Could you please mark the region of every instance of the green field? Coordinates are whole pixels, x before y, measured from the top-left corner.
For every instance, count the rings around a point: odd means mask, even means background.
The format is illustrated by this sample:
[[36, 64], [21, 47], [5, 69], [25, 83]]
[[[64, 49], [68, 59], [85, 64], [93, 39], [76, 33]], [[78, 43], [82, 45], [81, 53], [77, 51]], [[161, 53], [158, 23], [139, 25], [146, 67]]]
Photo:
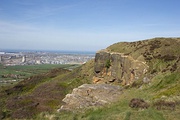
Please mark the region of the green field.
[[16, 83], [28, 77], [42, 73], [45, 73], [52, 69], [59, 68], [70, 69], [70, 70], [75, 68], [81, 65], [64, 64], [49, 64], [33, 65], [25, 65], [21, 66], [23, 65], [11, 66], [3, 66], [1, 63], [0, 65], [0, 86], [8, 85], [11, 84]]

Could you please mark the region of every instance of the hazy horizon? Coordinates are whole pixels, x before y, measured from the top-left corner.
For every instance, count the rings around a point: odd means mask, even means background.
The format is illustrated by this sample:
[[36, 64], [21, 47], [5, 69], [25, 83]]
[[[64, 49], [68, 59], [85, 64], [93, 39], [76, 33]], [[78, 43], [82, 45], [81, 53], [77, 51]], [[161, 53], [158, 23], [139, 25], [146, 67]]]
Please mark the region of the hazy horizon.
[[43, 53], [52, 53], [57, 54], [55, 53], [60, 54], [69, 54], [74, 55], [72, 54], [77, 55], [95, 55], [97, 51], [85, 51], [71, 50], [40, 50], [36, 49], [32, 50], [28, 49], [0, 49], [0, 55], [6, 53], [6, 54], [9, 53], [34, 53], [38, 52]]
[[178, 15], [180, 10], [179, 6], [180, 2], [179, 0], [147, 0], [149, 1], [141, 0], [72, 0], [11, 0], [0, 0], [0, 49], [11, 49], [34, 50], [66, 50], [73, 51], [96, 51], [105, 48], [114, 43], [124, 41], [134, 41], [147, 39], [157, 37], [179, 37], [180, 29], [180, 16]]

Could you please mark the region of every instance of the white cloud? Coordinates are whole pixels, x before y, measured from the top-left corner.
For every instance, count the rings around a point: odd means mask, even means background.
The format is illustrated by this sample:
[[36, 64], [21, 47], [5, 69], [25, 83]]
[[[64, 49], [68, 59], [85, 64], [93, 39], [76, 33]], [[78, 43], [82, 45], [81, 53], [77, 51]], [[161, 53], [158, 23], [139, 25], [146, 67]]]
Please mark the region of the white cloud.
[[61, 12], [65, 10], [71, 9], [73, 7], [77, 5], [78, 4], [73, 4], [69, 5], [60, 5], [62, 6], [58, 5], [50, 5], [34, 7], [32, 5], [33, 9], [31, 8], [25, 8], [23, 12], [24, 20], [24, 21], [37, 19], [50, 16], [59, 14]]
[[19, 33], [27, 31], [25, 32], [29, 31], [30, 32], [38, 29], [29, 25], [13, 23], [10, 22], [0, 21], [0, 31], [1, 35], [3, 33], [10, 33], [8, 34]]
[[28, 24], [21, 24], [2, 21], [0, 21], [0, 41], [1, 45], [0, 48], [14, 48], [19, 49], [17, 48], [26, 49], [45, 49], [58, 50], [56, 49], [63, 50], [94, 50], [103, 49], [114, 43], [122, 41], [129, 41], [142, 40], [157, 37], [178, 37], [178, 36], [180, 32], [179, 30], [175, 30], [171, 31], [172, 30], [158, 31], [138, 31], [129, 30], [123, 31], [124, 30], [114, 31], [102, 31], [96, 32], [98, 31], [79, 30], [75, 31], [71, 30], [55, 29], [42, 27], [40, 28], [35, 27]]

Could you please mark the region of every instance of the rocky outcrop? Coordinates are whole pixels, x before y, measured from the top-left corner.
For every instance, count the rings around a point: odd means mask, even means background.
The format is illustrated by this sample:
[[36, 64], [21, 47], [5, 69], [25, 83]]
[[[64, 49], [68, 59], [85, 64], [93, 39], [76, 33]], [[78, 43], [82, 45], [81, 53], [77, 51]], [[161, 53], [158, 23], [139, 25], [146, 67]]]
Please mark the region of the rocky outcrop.
[[119, 98], [122, 93], [122, 88], [119, 87], [119, 86], [104, 84], [84, 84], [74, 89], [73, 90], [71, 94], [67, 94], [65, 98], [62, 101], [66, 103], [57, 111], [66, 110], [67, 110], [71, 111], [80, 109], [85, 108], [89, 108], [95, 106], [103, 106], [103, 105], [111, 103], [119, 100]]
[[148, 69], [148, 65], [145, 62], [133, 59], [131, 56], [126, 55], [122, 53], [113, 52], [109, 52], [105, 50], [100, 50], [102, 51], [97, 52], [95, 58], [95, 68], [94, 66], [95, 75], [93, 78], [93, 82], [96, 83], [110, 83], [114, 82], [124, 84], [122, 85], [127, 85], [133, 83], [133, 81], [137, 80], [143, 77], [145, 73], [146, 73]]

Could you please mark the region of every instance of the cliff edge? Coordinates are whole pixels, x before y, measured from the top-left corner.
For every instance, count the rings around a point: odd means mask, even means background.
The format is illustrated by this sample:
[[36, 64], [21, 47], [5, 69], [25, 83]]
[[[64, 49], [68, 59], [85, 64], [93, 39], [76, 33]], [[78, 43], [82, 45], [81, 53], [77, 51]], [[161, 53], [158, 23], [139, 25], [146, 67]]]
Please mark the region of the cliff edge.
[[156, 38], [152, 39], [134, 42], [123, 42], [117, 43], [108, 47], [108, 48], [97, 52], [95, 57], [94, 72], [93, 83], [105, 83], [112, 84], [110, 83], [117, 84], [126, 85], [130, 85], [139, 80], [143, 81], [145, 83], [149, 83], [150, 81], [156, 74], [166, 72], [171, 72], [180, 71], [179, 65], [180, 63], [180, 47], [179, 49], [180, 43], [180, 38]]
[[95, 75], [93, 78], [93, 82], [96, 83], [120, 83], [123, 85], [128, 85], [133, 83], [133, 81], [137, 80], [143, 77], [145, 77], [146, 72], [148, 71], [148, 67], [149, 67], [146, 63], [146, 62], [134, 59], [132, 56], [128, 55], [126, 55], [123, 53], [114, 52], [110, 52], [106, 50], [102, 50], [102, 51], [97, 52], [95, 58], [95, 67], [94, 72], [95, 70]]

